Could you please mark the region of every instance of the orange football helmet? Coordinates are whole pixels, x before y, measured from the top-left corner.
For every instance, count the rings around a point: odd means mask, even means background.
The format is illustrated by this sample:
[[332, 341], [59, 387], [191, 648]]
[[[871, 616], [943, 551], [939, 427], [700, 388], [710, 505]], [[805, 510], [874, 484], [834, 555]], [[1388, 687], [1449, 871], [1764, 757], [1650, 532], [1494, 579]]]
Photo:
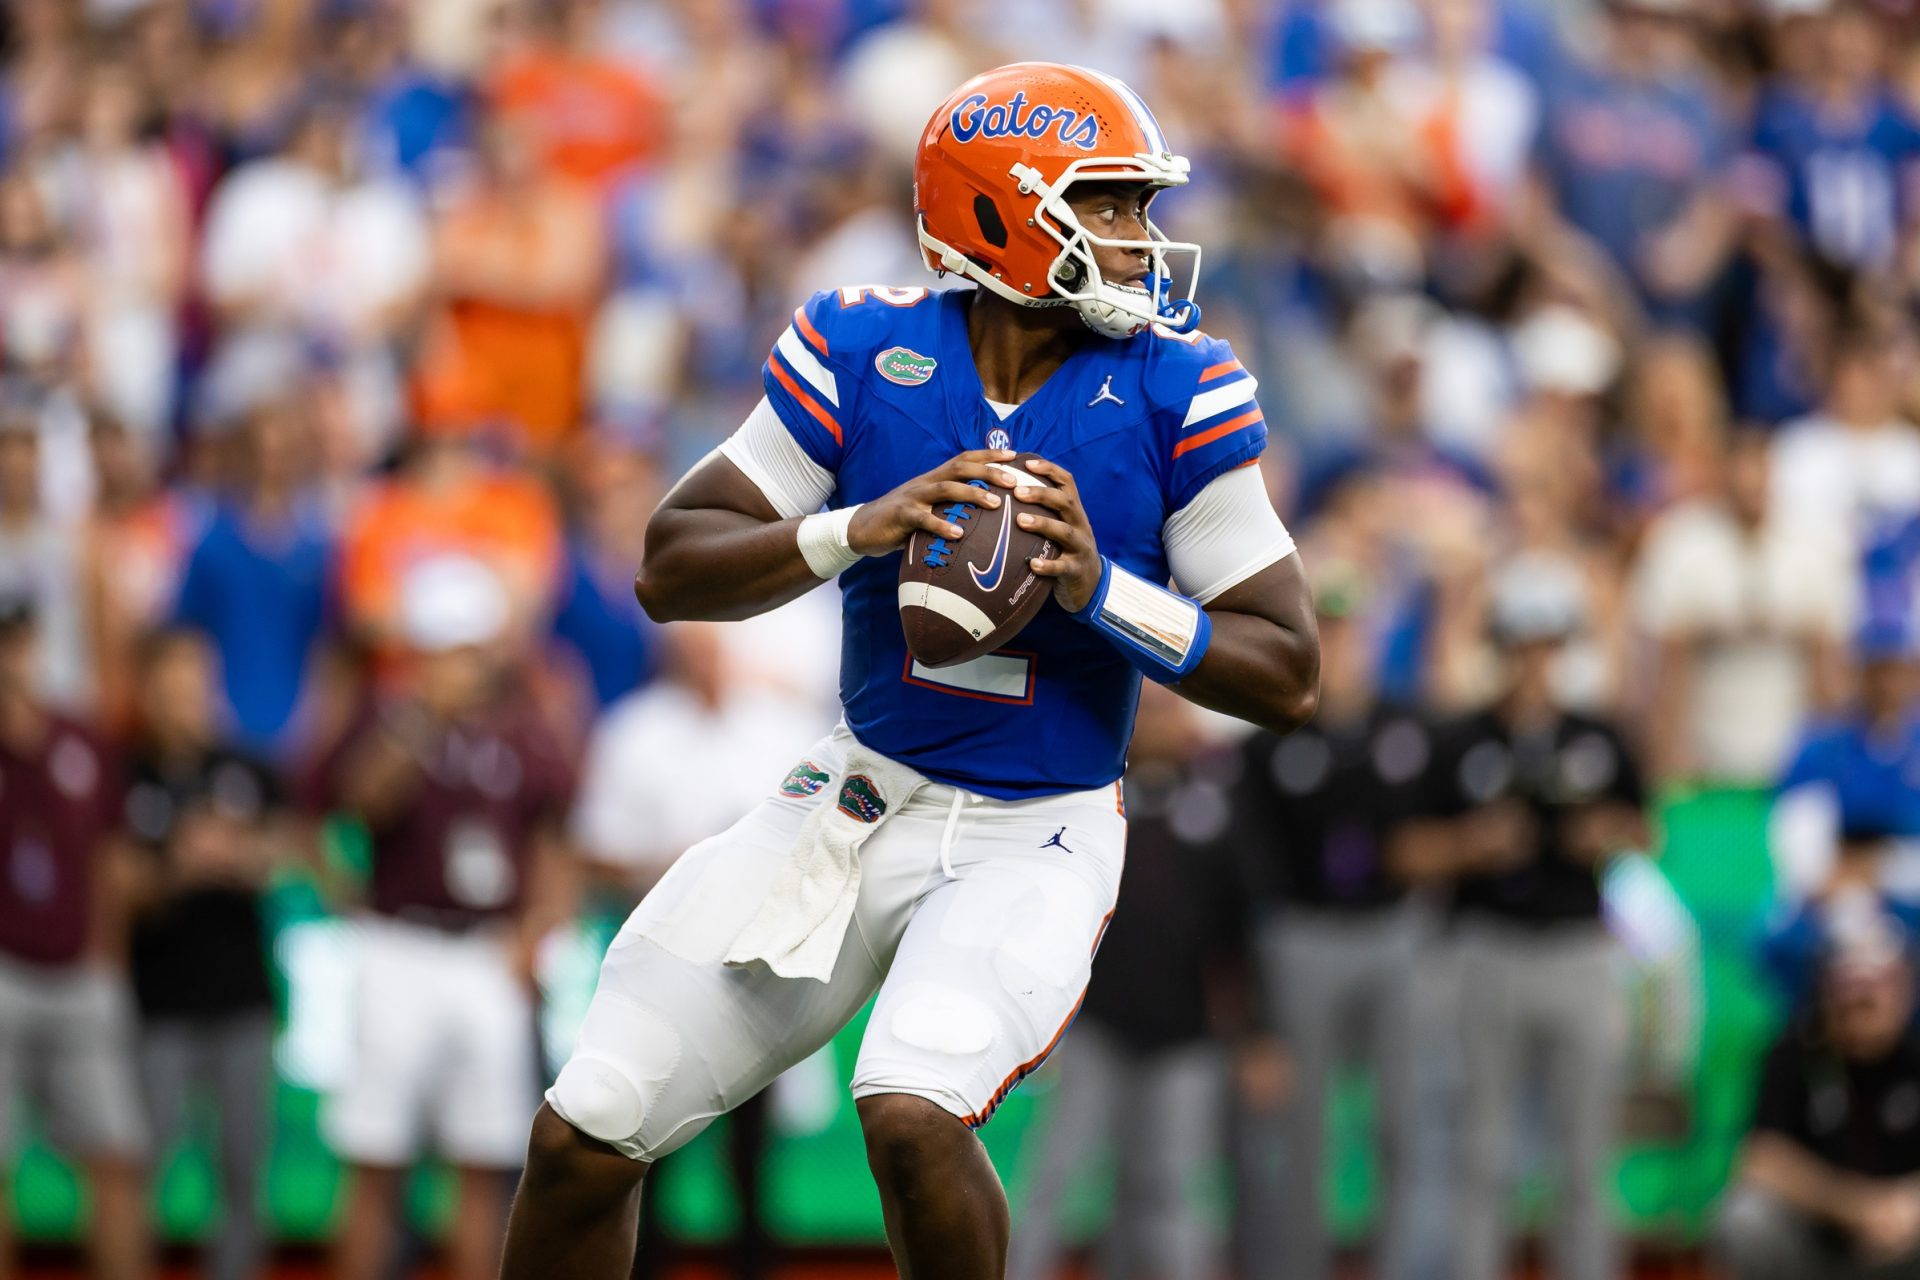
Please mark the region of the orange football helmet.
[[[1075, 182], [1145, 182], [1156, 188], [1185, 185], [1190, 162], [1172, 152], [1149, 108], [1119, 79], [1090, 69], [1049, 62], [1022, 62], [996, 68], [966, 82], [934, 113], [920, 141], [915, 164], [915, 201], [918, 236], [926, 265], [937, 274], [954, 271], [1020, 306], [1074, 306], [1089, 326], [1107, 336], [1123, 339], [1156, 322], [1184, 332], [1198, 324], [1199, 309], [1192, 299], [1201, 260], [1199, 245], [1171, 241], [1147, 220], [1148, 241], [1100, 238], [1081, 224], [1065, 198]], [[1103, 280], [1093, 254], [1095, 246], [1147, 250], [1151, 269], [1145, 287]], [[1174, 295], [1166, 259], [1172, 253], [1192, 255], [1185, 294]]]

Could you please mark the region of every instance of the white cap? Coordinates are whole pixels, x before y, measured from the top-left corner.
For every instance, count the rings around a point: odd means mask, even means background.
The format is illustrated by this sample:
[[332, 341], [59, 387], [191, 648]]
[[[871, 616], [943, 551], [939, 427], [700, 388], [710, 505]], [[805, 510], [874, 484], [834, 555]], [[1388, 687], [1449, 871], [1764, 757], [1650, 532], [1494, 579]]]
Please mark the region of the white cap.
[[1595, 395], [1605, 390], [1619, 370], [1621, 352], [1614, 338], [1586, 315], [1572, 307], [1554, 305], [1535, 312], [1517, 327], [1511, 341], [1523, 380], [1530, 388], [1578, 396]]
[[1551, 554], [1521, 553], [1496, 571], [1490, 586], [1490, 623], [1500, 641], [1509, 645], [1564, 640], [1580, 631], [1587, 613], [1586, 588], [1577, 568], [1569, 561]]
[[1423, 33], [1423, 20], [1420, 10], [1406, 0], [1336, 0], [1327, 13], [1332, 32], [1343, 47], [1349, 49], [1403, 50], [1415, 44]]
[[444, 554], [421, 561], [408, 569], [402, 582], [401, 621], [405, 639], [412, 649], [433, 654], [488, 643], [502, 634], [511, 612], [507, 592], [497, 575], [478, 559], [462, 554]]

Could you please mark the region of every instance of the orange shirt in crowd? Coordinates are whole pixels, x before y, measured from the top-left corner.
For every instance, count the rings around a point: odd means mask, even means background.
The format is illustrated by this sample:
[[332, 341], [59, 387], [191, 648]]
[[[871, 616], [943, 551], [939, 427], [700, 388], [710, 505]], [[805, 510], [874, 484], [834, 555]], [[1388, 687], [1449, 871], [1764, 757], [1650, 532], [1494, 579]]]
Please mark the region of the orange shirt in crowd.
[[438, 273], [446, 301], [417, 367], [416, 410], [422, 423], [440, 427], [504, 421], [513, 425], [533, 452], [546, 455], [581, 420], [588, 325], [601, 277], [603, 230], [596, 206], [585, 192], [563, 183], [542, 183], [529, 191], [482, 191], [455, 206], [442, 219], [435, 235]]
[[1459, 226], [1473, 218], [1473, 192], [1462, 166], [1451, 112], [1441, 110], [1417, 119], [1391, 116], [1378, 102], [1361, 103], [1330, 89], [1305, 106], [1283, 107], [1279, 118], [1283, 154], [1296, 165], [1333, 215], [1393, 223], [1415, 238], [1430, 235], [1436, 224]]
[[542, 617], [553, 603], [563, 559], [562, 525], [549, 491], [533, 476], [508, 471], [475, 469], [448, 486], [427, 487], [407, 476], [375, 488], [350, 516], [343, 540], [341, 598], [349, 624], [379, 644], [397, 634], [401, 585], [413, 564], [438, 555], [464, 553], [484, 562], [499, 575], [514, 605], [516, 622], [525, 627]]
[[537, 141], [543, 169], [553, 176], [601, 188], [619, 171], [653, 157], [663, 145], [667, 124], [665, 104], [651, 86], [631, 68], [615, 61], [551, 49], [531, 49], [507, 59], [495, 77], [490, 94], [494, 106], [511, 121], [527, 128]]

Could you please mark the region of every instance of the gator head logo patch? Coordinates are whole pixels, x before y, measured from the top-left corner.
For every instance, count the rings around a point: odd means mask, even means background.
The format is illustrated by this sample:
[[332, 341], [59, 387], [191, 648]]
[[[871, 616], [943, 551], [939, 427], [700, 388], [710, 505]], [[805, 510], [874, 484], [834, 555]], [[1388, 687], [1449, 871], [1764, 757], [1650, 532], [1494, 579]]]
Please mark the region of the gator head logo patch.
[[819, 793], [830, 780], [830, 775], [810, 760], [802, 759], [786, 777], [779, 788], [780, 794], [791, 797], [801, 798]]
[[879, 353], [875, 359], [875, 367], [884, 378], [899, 385], [908, 386], [924, 385], [932, 377], [938, 362], [933, 358], [921, 355], [904, 347], [896, 346]]
[[886, 804], [867, 775], [853, 774], [846, 778], [839, 793], [837, 807], [840, 811], [857, 820], [866, 823], [877, 823], [886, 810]]

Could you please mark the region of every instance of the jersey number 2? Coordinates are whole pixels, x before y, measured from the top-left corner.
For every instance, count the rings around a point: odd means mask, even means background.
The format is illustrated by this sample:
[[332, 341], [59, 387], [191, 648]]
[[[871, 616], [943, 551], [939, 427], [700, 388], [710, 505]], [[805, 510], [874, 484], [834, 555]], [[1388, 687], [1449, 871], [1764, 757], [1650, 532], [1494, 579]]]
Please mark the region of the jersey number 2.
[[839, 291], [840, 301], [843, 308], [858, 305], [870, 295], [874, 298], [890, 306], [909, 307], [921, 302], [929, 294], [926, 287], [899, 287], [875, 285], [843, 286]]

